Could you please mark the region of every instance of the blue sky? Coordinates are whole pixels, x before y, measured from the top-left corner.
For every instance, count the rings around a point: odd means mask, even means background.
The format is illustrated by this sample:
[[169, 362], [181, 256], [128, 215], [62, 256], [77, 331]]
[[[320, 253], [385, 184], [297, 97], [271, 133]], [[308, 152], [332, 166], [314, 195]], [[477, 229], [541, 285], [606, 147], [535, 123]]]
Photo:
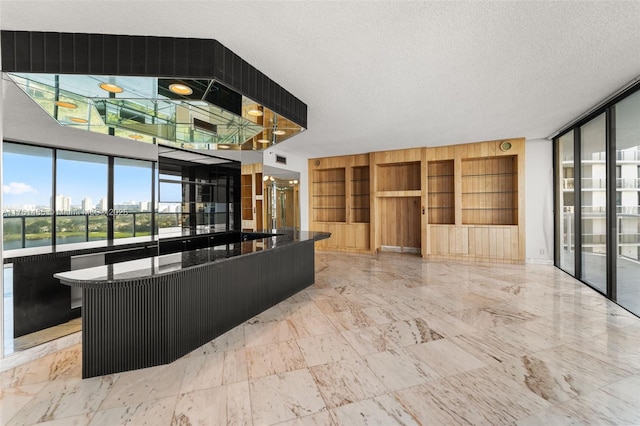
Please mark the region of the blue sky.
[[[50, 202], [52, 182], [52, 162], [51, 157], [37, 156], [28, 156], [5, 151], [3, 159], [3, 193], [5, 206], [15, 206], [30, 205], [47, 206]], [[92, 162], [74, 161], [58, 158], [58, 172], [57, 193], [66, 196], [70, 196], [72, 205], [80, 205], [83, 197], [89, 197], [94, 205], [107, 195], [107, 167], [106, 160], [103, 164]], [[151, 170], [138, 167], [128, 167], [116, 165], [115, 182], [115, 200], [116, 204], [126, 201], [151, 201]]]

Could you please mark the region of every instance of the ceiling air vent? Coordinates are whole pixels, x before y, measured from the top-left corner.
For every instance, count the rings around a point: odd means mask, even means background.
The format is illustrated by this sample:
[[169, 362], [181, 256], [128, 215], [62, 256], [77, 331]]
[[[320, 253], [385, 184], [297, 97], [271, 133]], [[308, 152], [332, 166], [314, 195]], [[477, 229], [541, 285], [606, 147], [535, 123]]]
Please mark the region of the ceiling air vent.
[[287, 161], [286, 158], [287, 157], [276, 155], [276, 163], [285, 164], [285, 166]]

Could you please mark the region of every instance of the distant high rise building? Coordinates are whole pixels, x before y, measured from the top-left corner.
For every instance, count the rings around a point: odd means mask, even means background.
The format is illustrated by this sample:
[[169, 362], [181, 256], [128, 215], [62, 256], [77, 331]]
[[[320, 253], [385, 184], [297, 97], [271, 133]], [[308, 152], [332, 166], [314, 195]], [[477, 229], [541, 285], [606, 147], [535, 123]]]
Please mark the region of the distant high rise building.
[[139, 208], [141, 212], [150, 211], [151, 209], [151, 205], [150, 201], [141, 201], [139, 204]]
[[107, 211], [108, 209], [107, 199], [105, 198], [101, 198], [97, 206], [100, 211]]
[[81, 205], [83, 212], [87, 213], [88, 212], [92, 210], [93, 210], [94, 206], [92, 201], [91, 198], [85, 197], [82, 201], [82, 205]]
[[56, 196], [56, 200], [55, 207], [56, 211], [60, 211], [69, 212], [71, 211], [71, 197], [66, 196], [62, 195], [58, 195]]

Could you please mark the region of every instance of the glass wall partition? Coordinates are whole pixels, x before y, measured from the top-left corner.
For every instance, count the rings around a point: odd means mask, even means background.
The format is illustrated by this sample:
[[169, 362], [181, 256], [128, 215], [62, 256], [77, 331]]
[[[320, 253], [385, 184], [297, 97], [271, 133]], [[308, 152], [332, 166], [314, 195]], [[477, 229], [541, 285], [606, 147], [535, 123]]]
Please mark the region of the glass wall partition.
[[640, 315], [640, 218], [639, 214], [640, 194], [640, 91], [619, 102], [615, 107], [614, 119], [616, 160], [616, 185], [617, 203], [615, 213], [615, 220], [618, 233], [616, 241], [616, 265], [617, 299], [618, 303], [635, 313]]
[[112, 214], [114, 225], [114, 238], [145, 236], [151, 235], [153, 227], [152, 210], [153, 164], [148, 161], [114, 158], [114, 202]]
[[556, 213], [557, 217], [557, 245], [558, 249], [556, 253], [558, 266], [562, 269], [571, 274], [575, 274], [575, 201], [574, 178], [574, 132], [572, 130], [558, 139], [556, 150], [556, 156], [559, 186], [556, 195], [558, 208]]
[[3, 249], [8, 250], [29, 247], [51, 245], [53, 232], [52, 190], [53, 186], [53, 153], [52, 149], [10, 143], [3, 143], [3, 192], [4, 196], [3, 209]]
[[105, 215], [107, 208], [108, 180], [108, 160], [107, 156], [70, 151], [58, 150], [56, 162], [56, 195], [55, 200], [56, 222], [56, 244], [63, 244], [107, 239], [107, 216]]
[[606, 272], [607, 268], [606, 255], [606, 155], [605, 132], [605, 115], [602, 114], [580, 127], [580, 139], [581, 194], [582, 266], [582, 279], [602, 292], [606, 292]]
[[[155, 235], [154, 204], [155, 166], [154, 162], [28, 145], [10, 142], [3, 142], [2, 172], [4, 181], [3, 226], [3, 250], [8, 250], [128, 237]], [[110, 219], [113, 226], [113, 237], [110, 237]], [[113, 184], [109, 184], [111, 174]]]
[[636, 84], [563, 132], [554, 140], [556, 186], [555, 191], [556, 266], [573, 275], [635, 314], [640, 316], [640, 92], [640, 84]]

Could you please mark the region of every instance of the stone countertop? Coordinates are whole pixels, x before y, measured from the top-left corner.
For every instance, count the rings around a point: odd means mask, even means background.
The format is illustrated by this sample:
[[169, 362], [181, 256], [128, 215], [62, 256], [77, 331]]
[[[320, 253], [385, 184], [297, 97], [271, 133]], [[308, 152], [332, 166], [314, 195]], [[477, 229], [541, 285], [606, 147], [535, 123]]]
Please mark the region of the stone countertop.
[[163, 255], [66, 272], [54, 274], [62, 283], [73, 287], [90, 288], [104, 288], [127, 285], [131, 281], [154, 277], [236, 257], [246, 255], [250, 255], [302, 242], [322, 240], [330, 237], [330, 233], [307, 231], [277, 231], [278, 235], [247, 241]]

